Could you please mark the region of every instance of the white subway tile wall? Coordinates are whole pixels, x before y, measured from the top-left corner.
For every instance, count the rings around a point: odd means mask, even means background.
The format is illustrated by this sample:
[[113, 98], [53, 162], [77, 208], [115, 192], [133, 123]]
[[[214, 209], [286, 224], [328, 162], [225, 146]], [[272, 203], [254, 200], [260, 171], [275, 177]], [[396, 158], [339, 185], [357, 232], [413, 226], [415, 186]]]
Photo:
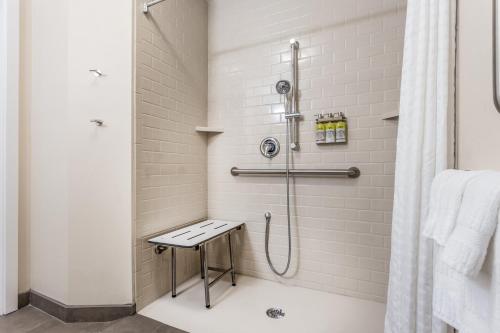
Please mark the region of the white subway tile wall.
[[[170, 290], [169, 251], [159, 256], [153, 253], [153, 248], [144, 240], [151, 234], [181, 225], [207, 216], [207, 135], [195, 133], [195, 127], [207, 123], [207, 45], [208, 41], [207, 30], [208, 4], [203, 0], [165, 1], [151, 8], [149, 15], [142, 14], [143, 0], [136, 0], [136, 92], [135, 147], [136, 171], [135, 188], [136, 192], [135, 251], [135, 297], [138, 310]], [[178, 282], [180, 283], [199, 271], [195, 252], [187, 250], [178, 252]]]
[[[237, 269], [242, 273], [268, 279], [277, 279], [267, 266], [264, 250], [265, 211], [273, 213], [270, 242], [271, 257], [278, 269], [285, 266], [287, 251], [286, 202], [284, 178], [232, 177], [229, 172], [231, 167], [252, 168], [284, 168], [285, 149], [272, 161], [260, 155], [259, 144], [264, 137], [275, 136], [285, 145], [285, 129], [283, 99], [275, 92], [274, 85], [279, 79], [290, 79], [290, 63], [289, 40], [294, 37], [300, 44], [299, 78], [300, 108], [304, 120], [300, 121], [300, 151], [293, 154], [293, 167], [298, 168], [343, 168], [357, 165], [363, 174], [359, 179], [298, 178], [292, 184], [292, 207], [293, 258], [290, 276], [282, 281], [296, 285], [384, 302], [387, 288], [397, 122], [381, 120], [383, 114], [397, 110], [398, 104], [406, 5], [405, 0], [210, 0], [209, 5], [209, 56], [208, 125], [225, 128], [224, 134], [208, 137], [208, 211], [210, 217], [247, 221], [247, 228], [239, 244]], [[348, 119], [349, 144], [344, 145], [317, 146], [314, 141], [314, 114], [344, 111]]]

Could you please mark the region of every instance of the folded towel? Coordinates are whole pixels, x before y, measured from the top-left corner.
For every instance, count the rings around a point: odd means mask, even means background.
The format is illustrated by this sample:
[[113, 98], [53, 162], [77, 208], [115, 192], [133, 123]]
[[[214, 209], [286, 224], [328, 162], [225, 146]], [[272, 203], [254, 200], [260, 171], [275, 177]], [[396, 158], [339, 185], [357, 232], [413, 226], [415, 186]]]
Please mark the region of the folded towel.
[[450, 268], [446, 264], [439, 260], [442, 254], [443, 248], [437, 244], [434, 249], [435, 258], [437, 258], [433, 274], [434, 274], [433, 293], [433, 314], [438, 318], [455, 328], [463, 328], [464, 310], [466, 302], [465, 297], [466, 284], [467, 278], [463, 275]]
[[500, 234], [496, 233], [492, 241], [483, 267], [477, 277], [468, 277], [451, 268], [440, 259], [442, 249], [439, 245], [435, 247], [436, 265], [434, 269], [433, 300], [433, 314], [440, 319], [454, 327], [459, 333], [500, 333]]
[[457, 220], [457, 224], [445, 245], [442, 255], [441, 260], [453, 269], [460, 273], [474, 278], [480, 271], [487, 253], [488, 246], [497, 226], [498, 220], [498, 213], [500, 206], [500, 172], [495, 172], [491, 171], [483, 173], [476, 177], [470, 180], [466, 187], [463, 197]]
[[483, 172], [479, 171], [446, 170], [437, 175], [434, 179], [431, 188], [429, 210], [424, 225], [423, 235], [428, 238], [432, 239], [439, 245], [444, 246], [455, 227], [457, 218], [463, 195], [466, 186], [469, 181]]

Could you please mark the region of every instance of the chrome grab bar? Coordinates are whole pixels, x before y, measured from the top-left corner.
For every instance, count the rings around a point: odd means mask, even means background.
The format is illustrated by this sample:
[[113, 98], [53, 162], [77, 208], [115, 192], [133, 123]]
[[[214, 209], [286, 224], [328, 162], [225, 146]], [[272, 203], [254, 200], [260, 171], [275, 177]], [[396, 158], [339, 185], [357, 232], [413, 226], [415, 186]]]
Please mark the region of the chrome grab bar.
[[[339, 177], [358, 178], [361, 174], [360, 170], [356, 167], [352, 167], [348, 169], [290, 169], [289, 174], [293, 176], [316, 176]], [[266, 176], [282, 176], [286, 175], [286, 169], [241, 169], [234, 167], [230, 169], [233, 176], [245, 175]]]

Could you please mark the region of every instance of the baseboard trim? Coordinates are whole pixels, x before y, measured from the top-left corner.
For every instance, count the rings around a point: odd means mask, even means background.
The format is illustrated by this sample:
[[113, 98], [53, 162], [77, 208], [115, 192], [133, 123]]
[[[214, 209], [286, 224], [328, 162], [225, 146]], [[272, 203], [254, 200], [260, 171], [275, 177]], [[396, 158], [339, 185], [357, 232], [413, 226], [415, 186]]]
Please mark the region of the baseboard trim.
[[114, 320], [133, 315], [136, 311], [135, 304], [115, 305], [89, 306], [80, 306], [66, 305], [60, 302], [50, 298], [35, 291], [30, 291], [29, 296], [29, 303], [33, 306], [67, 323], [80, 322], [105, 322]]
[[19, 293], [18, 296], [18, 309], [20, 309], [30, 304], [30, 291], [25, 291], [27, 292]]

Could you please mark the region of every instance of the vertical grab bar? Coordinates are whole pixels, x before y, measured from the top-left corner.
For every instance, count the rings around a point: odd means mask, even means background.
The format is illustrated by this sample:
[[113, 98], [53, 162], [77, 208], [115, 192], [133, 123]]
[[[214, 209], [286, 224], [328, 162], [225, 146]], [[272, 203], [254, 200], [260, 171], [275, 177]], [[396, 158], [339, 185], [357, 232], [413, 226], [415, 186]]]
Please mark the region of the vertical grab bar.
[[498, 14], [499, 7], [498, 0], [493, 0], [493, 31], [492, 35], [493, 49], [493, 94], [494, 104], [498, 112], [500, 112], [500, 88], [499, 75], [498, 71], [500, 67], [499, 65], [500, 59], [499, 60], [500, 54], [499, 49], [500, 43], [499, 38], [500, 38]]
[[298, 96], [299, 92], [298, 85], [298, 53], [299, 45], [298, 41], [292, 39], [290, 47], [291, 47], [291, 72], [292, 80], [291, 97], [291, 101], [290, 112], [292, 116], [290, 122], [291, 126], [290, 133], [290, 148], [293, 150], [299, 150], [298, 139], [298, 121], [300, 116], [298, 112]]

